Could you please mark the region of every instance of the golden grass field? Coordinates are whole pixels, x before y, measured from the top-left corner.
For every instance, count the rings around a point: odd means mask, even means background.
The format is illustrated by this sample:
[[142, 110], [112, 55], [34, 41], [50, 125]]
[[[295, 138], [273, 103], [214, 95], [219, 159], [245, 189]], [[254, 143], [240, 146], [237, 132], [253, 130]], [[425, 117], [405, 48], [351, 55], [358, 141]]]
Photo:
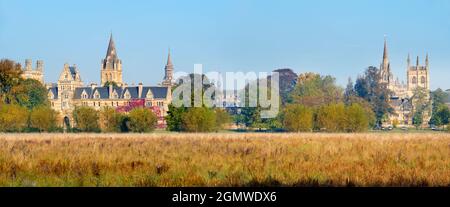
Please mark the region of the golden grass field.
[[450, 134], [440, 133], [380, 133], [346, 134], [307, 133], [303, 134], [228, 133], [208, 134], [187, 134], [155, 133], [153, 134], [0, 134], [0, 186], [450, 186]]

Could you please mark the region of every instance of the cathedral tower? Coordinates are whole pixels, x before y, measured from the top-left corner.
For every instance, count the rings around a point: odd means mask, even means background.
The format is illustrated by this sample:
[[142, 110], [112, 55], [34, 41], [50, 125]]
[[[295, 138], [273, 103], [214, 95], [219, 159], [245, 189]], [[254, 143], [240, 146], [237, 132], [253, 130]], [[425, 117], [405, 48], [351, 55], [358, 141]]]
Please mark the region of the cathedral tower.
[[106, 55], [105, 59], [102, 60], [101, 73], [101, 85], [103, 86], [105, 83], [110, 82], [114, 82], [119, 86], [123, 85], [122, 76], [122, 63], [120, 59], [118, 58], [112, 34], [111, 33], [109, 44]]
[[429, 57], [427, 53], [425, 61], [425, 65], [420, 65], [419, 58], [417, 56], [416, 65], [411, 65], [411, 61], [409, 56], [408, 54], [407, 65], [407, 79], [408, 77], [407, 85], [407, 89], [409, 94], [412, 95], [413, 92], [416, 87], [420, 87], [424, 88], [428, 91], [430, 90], [429, 77]]

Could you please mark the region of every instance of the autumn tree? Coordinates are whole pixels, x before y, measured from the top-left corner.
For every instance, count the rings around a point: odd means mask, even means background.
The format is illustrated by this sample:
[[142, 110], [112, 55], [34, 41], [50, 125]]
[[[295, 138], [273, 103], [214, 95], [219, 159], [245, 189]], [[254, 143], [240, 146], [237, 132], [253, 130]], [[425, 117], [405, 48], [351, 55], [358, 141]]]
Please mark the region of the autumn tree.
[[339, 104], [335, 104], [323, 105], [317, 109], [316, 121], [316, 125], [318, 129], [324, 130], [330, 132], [340, 132], [345, 130], [345, 105], [342, 103], [337, 103]]
[[30, 114], [30, 126], [37, 129], [41, 132], [46, 131], [48, 132], [56, 128], [57, 114], [57, 113], [48, 106], [40, 106], [33, 108], [33, 109]]
[[98, 111], [90, 107], [83, 106], [81, 107], [76, 107], [74, 111], [73, 110], [73, 115], [77, 128], [85, 132], [94, 132], [99, 131], [99, 126], [98, 122], [99, 118]]
[[311, 108], [303, 106], [304, 105], [295, 104], [291, 104], [286, 106], [283, 112], [282, 118], [283, 120], [283, 124], [284, 128], [288, 131], [295, 132], [307, 132], [312, 130], [313, 126], [313, 111]]
[[3, 132], [17, 132], [22, 131], [25, 127], [26, 129], [27, 125], [29, 113], [27, 109], [18, 105], [12, 104], [0, 104], [0, 131]]
[[105, 107], [100, 110], [99, 115], [99, 125], [100, 129], [104, 132], [120, 132], [123, 118], [122, 120], [122, 115], [113, 108], [111, 107]]
[[21, 76], [22, 72], [20, 64], [10, 60], [5, 59], [1, 59], [3, 60], [0, 60], [0, 94], [1, 102], [8, 104], [13, 103], [15, 99], [12, 92], [14, 87], [18, 85], [22, 80]]
[[192, 108], [188, 108], [188, 110], [182, 116], [182, 120], [183, 130], [189, 132], [211, 132], [215, 130], [216, 128], [216, 115], [213, 110], [205, 107], [194, 107]]
[[345, 131], [350, 132], [360, 132], [367, 131], [367, 130], [369, 126], [369, 117], [366, 110], [361, 106], [358, 104], [353, 104], [351, 105], [346, 107], [345, 112]]
[[138, 132], [140, 133], [153, 131], [156, 127], [157, 121], [157, 117], [150, 109], [139, 107], [141, 108], [136, 108], [131, 111], [130, 112], [128, 116], [129, 116], [129, 126], [131, 131], [134, 132]]

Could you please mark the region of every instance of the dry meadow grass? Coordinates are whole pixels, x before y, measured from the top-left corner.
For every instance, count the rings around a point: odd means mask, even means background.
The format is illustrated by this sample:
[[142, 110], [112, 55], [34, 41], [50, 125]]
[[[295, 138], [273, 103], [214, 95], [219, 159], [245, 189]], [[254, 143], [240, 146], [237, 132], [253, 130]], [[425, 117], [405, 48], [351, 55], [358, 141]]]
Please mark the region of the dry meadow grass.
[[450, 134], [438, 133], [408, 133], [322, 134], [261, 134], [253, 133], [185, 134], [156, 133], [154, 134], [0, 134], [0, 186], [450, 186]]

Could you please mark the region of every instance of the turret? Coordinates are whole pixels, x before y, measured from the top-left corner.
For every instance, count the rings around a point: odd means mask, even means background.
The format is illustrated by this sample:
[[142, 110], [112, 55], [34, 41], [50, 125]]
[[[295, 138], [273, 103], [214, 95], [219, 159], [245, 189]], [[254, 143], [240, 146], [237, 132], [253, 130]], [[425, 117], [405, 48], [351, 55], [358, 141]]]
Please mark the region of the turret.
[[39, 71], [43, 71], [44, 64], [42, 60], [37, 60], [36, 65], [36, 70]]
[[25, 70], [30, 70], [28, 71], [32, 70], [32, 60], [30, 59], [26, 59], [25, 62]]

